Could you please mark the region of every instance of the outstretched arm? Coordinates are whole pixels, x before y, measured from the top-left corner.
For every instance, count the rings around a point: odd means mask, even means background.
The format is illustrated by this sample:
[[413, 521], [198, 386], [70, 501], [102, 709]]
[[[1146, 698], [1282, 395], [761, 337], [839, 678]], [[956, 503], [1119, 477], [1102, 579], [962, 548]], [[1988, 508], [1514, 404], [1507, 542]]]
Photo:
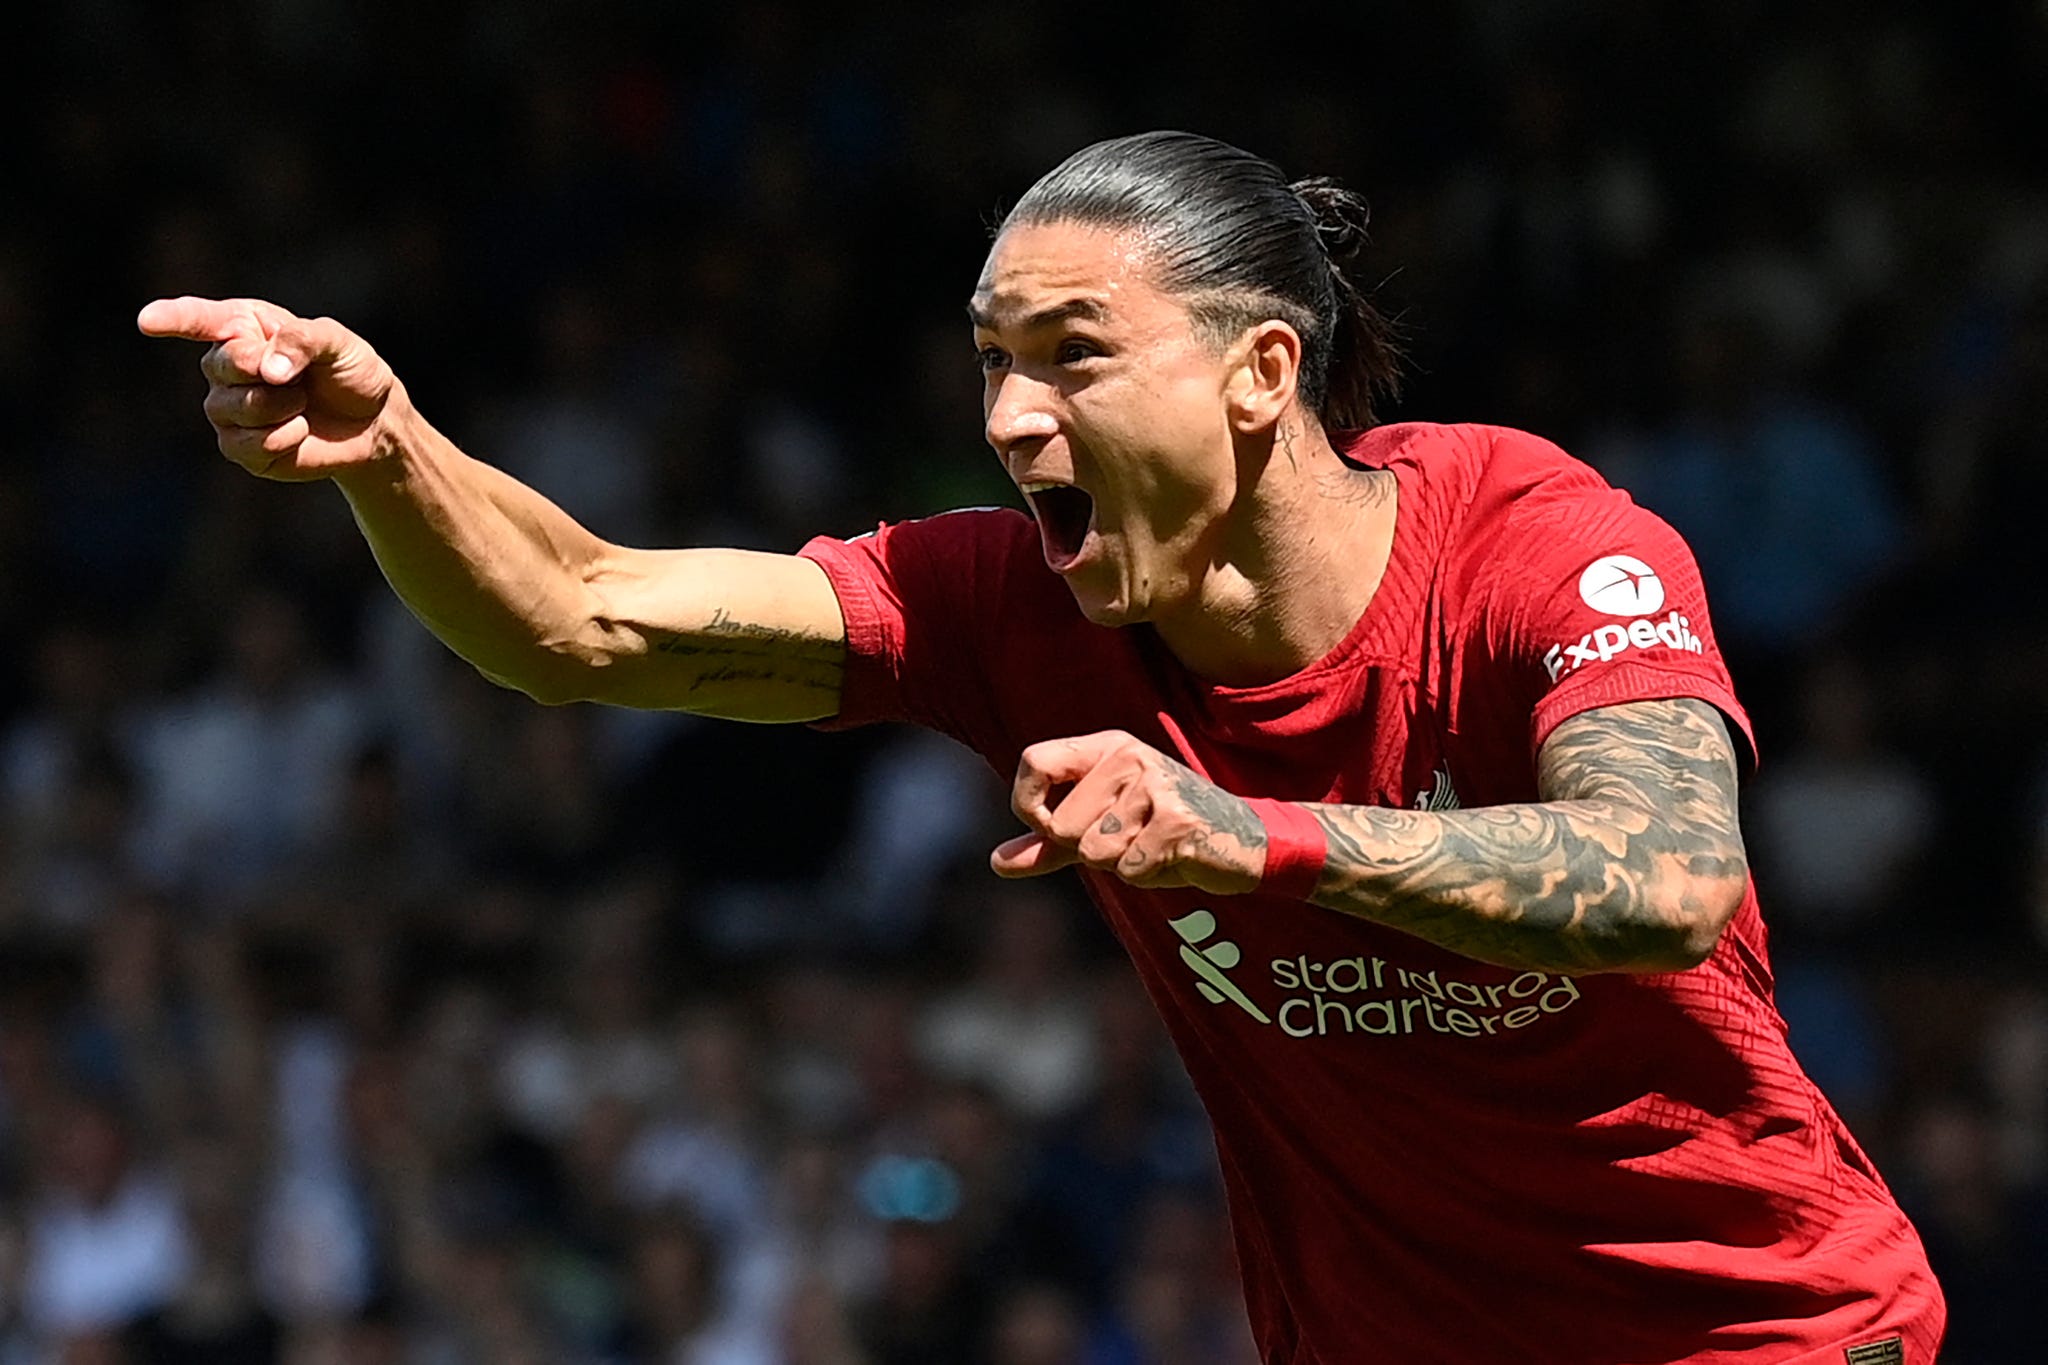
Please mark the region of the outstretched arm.
[[613, 545], [592, 534], [542, 495], [463, 453], [419, 414], [390, 368], [365, 341], [330, 319], [303, 319], [264, 301], [181, 298], [152, 302], [137, 319], [144, 333], [211, 342], [200, 366], [211, 386], [204, 405], [222, 453], [259, 476], [290, 482], [329, 478], [344, 492], [385, 576], [414, 613], [453, 649], [493, 680], [549, 702], [592, 700], [763, 721], [817, 720], [837, 712], [845, 635], [837, 600], [821, 567], [798, 557], [714, 549], [648, 551]]
[[[1747, 867], [1736, 815], [1736, 771], [1730, 740], [1718, 711], [1702, 701], [1683, 699], [1629, 703], [1587, 712], [1558, 726], [1538, 755], [1539, 802], [1434, 813], [1350, 805], [1306, 805], [1327, 842], [1327, 860], [1311, 898], [1317, 905], [1402, 930], [1464, 955], [1498, 965], [1570, 972], [1680, 970], [1704, 961], [1746, 893]], [[998, 847], [991, 862], [1002, 875], [1025, 876], [1080, 862], [1145, 887], [1192, 886], [1220, 894], [1255, 890], [1264, 874], [1268, 835], [1251, 805], [1128, 735], [1114, 733], [1038, 744], [1026, 751], [1013, 791], [1013, 808], [1032, 831]]]

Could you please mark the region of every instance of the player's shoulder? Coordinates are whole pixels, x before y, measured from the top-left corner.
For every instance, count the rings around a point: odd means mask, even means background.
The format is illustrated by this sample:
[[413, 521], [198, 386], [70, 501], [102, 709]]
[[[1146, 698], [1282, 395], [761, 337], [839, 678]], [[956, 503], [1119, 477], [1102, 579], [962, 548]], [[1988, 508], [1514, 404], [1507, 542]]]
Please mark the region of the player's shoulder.
[[1528, 549], [1517, 541], [1548, 538], [1578, 522], [1596, 523], [1635, 506], [1626, 494], [1614, 489], [1597, 471], [1545, 437], [1512, 427], [1473, 423], [1416, 423], [1378, 427], [1345, 446], [1347, 456], [1363, 464], [1394, 468], [1403, 475], [1404, 516], [1413, 516], [1423, 529], [1439, 564], [1493, 561]]
[[1668, 535], [1668, 529], [1588, 465], [1548, 439], [1520, 429], [1500, 425], [1410, 423], [1375, 430], [1353, 453], [1364, 462], [1411, 467], [1403, 489], [1417, 494], [1403, 509], [1416, 515], [1431, 543], [1435, 590], [1449, 618], [1464, 619], [1507, 585], [1534, 586], [1603, 553], [1624, 552], [1644, 534]]
[[976, 610], [1019, 609], [1039, 598], [1054, 607], [1073, 604], [1057, 577], [1045, 568], [1036, 522], [1016, 508], [983, 506], [954, 509], [880, 524], [872, 530], [841, 540], [821, 538], [805, 548], [806, 555], [863, 566], [862, 575], [877, 575], [891, 583], [894, 594], [907, 601], [913, 597], [930, 602], [974, 603]]
[[1484, 521], [1511, 509], [1530, 498], [1552, 499], [1613, 491], [1599, 473], [1551, 440], [1521, 429], [1490, 424], [1408, 422], [1373, 428], [1346, 444], [1346, 455], [1362, 463], [1384, 466], [1409, 465], [1422, 477], [1428, 510], [1463, 521]]
[[882, 558], [894, 560], [910, 557], [927, 561], [954, 561], [962, 567], [1002, 563], [1029, 549], [1038, 539], [1033, 520], [1017, 509], [997, 506], [976, 506], [951, 509], [879, 524], [872, 530], [847, 538], [846, 545], [863, 547]]

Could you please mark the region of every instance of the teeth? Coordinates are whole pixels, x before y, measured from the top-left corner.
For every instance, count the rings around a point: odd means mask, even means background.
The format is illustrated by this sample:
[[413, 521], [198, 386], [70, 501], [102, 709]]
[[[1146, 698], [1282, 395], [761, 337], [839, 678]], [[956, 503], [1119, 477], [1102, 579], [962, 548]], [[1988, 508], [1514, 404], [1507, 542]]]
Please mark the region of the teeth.
[[1032, 481], [1019, 484], [1021, 489], [1025, 494], [1035, 494], [1066, 486], [1059, 483], [1050, 481]]

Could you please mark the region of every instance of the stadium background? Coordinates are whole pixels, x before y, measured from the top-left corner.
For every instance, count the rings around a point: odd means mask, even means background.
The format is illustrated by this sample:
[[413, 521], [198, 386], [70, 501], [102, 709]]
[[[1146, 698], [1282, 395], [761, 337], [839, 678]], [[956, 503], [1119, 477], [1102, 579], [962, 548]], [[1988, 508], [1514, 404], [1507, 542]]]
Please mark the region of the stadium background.
[[1529, 0], [1268, 10], [1205, 3], [1118, 25], [1099, 10], [638, 6], [90, 2], [40, 7], [13, 32], [0, 241], [0, 1363], [160, 1361], [1218, 1365], [1249, 1360], [1201, 1121], [1142, 999], [1071, 885], [999, 886], [981, 862], [1008, 824], [996, 784], [956, 752], [910, 732], [835, 737], [533, 704], [485, 685], [430, 643], [388, 597], [332, 490], [259, 485], [212, 455], [191, 348], [141, 341], [128, 320], [157, 293], [253, 294], [346, 320], [383, 350], [439, 425], [620, 540], [792, 548], [813, 533], [1006, 496], [980, 438], [962, 303], [999, 208], [1076, 145], [1145, 126], [1189, 126], [1355, 184], [1376, 206], [1371, 273], [1406, 324], [1416, 372], [1399, 416], [1526, 425], [1592, 460], [1692, 538], [1766, 753], [1746, 814], [1797, 1049], [1865, 1138], [1918, 1221], [1953, 1300], [1953, 1362], [2019, 1359], [2038, 1346], [2048, 1265], [2048, 641], [2040, 595], [2048, 376], [2048, 189], [2040, 174], [2048, 5]]

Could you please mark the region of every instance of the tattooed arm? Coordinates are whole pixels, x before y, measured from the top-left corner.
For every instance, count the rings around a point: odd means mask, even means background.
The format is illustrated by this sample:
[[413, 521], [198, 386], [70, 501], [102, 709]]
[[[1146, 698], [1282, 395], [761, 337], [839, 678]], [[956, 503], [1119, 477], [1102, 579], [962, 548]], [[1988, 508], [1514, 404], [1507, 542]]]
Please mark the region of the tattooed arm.
[[414, 420], [384, 462], [337, 477], [385, 576], [417, 617], [488, 678], [549, 703], [587, 700], [759, 721], [805, 721], [834, 715], [838, 708], [845, 632], [835, 593], [821, 567], [800, 557], [723, 549], [645, 550], [614, 545], [592, 534], [545, 497], [494, 468], [471, 459], [423, 423]]
[[[1344, 805], [1304, 805], [1323, 832], [1328, 856], [1311, 899], [1318, 905], [1402, 930], [1464, 955], [1498, 965], [1568, 972], [1679, 970], [1703, 962], [1746, 893], [1747, 868], [1736, 816], [1736, 775], [1730, 740], [1718, 711], [1702, 701], [1682, 699], [1631, 703], [1590, 711], [1558, 725], [1538, 756], [1539, 802], [1440, 813]], [[1219, 895], [1254, 891], [1264, 878], [1270, 840], [1254, 807], [1128, 734], [1112, 731], [1034, 744], [1024, 751], [1012, 789], [1012, 809], [1029, 830], [995, 849], [991, 866], [1005, 877], [1032, 876], [1077, 863], [1147, 888], [1193, 887]]]
[[1328, 859], [1312, 899], [1316, 904], [1403, 930], [1469, 957], [1505, 966], [1572, 972], [1678, 970], [1703, 962], [1745, 895], [1747, 868], [1736, 812], [1736, 775], [1730, 740], [1718, 710], [1700, 700], [1634, 702], [1590, 711], [1559, 724], [1537, 758], [1540, 802], [1439, 813], [1334, 805], [1309, 806], [1328, 839]]
[[489, 678], [548, 703], [590, 701], [759, 721], [806, 721], [834, 715], [839, 704], [845, 631], [835, 593], [819, 565], [798, 557], [725, 549], [646, 550], [615, 545], [592, 534], [540, 494], [441, 441], [423, 440], [379, 476], [341, 480], [367, 540], [395, 591], [432, 631]]

